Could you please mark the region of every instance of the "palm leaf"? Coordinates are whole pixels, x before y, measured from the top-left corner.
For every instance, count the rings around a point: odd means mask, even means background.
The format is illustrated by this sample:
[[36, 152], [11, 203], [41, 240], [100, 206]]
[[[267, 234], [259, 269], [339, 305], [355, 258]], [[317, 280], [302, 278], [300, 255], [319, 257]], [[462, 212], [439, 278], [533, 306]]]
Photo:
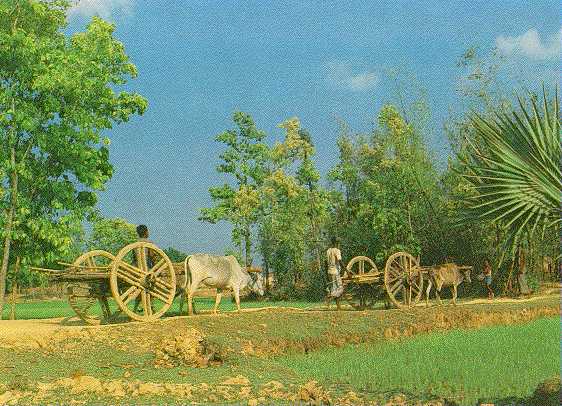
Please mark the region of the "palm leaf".
[[558, 89], [550, 101], [544, 88], [540, 104], [533, 96], [526, 100], [518, 96], [518, 108], [511, 111], [496, 111], [488, 118], [474, 112], [470, 117], [474, 138], [466, 140], [467, 149], [459, 159], [462, 165], [461, 174], [473, 187], [475, 195], [467, 198], [467, 210], [464, 217], [470, 221], [491, 221], [501, 225], [507, 231], [506, 240], [512, 251], [524, 233], [532, 234], [539, 230], [543, 232], [552, 231], [552, 227], [559, 227], [561, 222], [561, 212], [560, 199], [562, 191], [562, 175], [560, 167], [561, 152]]

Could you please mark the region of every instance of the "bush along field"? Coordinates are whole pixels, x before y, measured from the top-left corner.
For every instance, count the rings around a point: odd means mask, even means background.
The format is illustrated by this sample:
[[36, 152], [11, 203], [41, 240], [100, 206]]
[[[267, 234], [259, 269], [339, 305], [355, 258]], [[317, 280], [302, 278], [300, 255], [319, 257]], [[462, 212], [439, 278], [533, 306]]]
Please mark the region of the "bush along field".
[[508, 303], [478, 304], [397, 310], [351, 311], [300, 310], [296, 308], [247, 309], [241, 313], [203, 314], [191, 317], [166, 318], [150, 323], [130, 323], [89, 327], [70, 325], [61, 327], [60, 320], [34, 320], [8, 321], [0, 333], [0, 403], [35, 404], [53, 402], [93, 404], [106, 403], [197, 403], [220, 404], [238, 402], [251, 405], [273, 402], [288, 404], [300, 401], [305, 404], [470, 405], [480, 403], [540, 405], [558, 404], [560, 360], [559, 297]]

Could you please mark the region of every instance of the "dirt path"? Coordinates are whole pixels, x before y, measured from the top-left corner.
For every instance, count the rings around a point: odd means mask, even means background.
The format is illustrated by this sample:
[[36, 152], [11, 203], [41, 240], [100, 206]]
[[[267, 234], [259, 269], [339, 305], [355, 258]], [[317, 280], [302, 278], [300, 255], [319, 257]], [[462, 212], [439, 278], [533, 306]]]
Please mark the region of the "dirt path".
[[67, 318], [53, 318], [51, 319], [17, 320], [6, 320], [0, 321], [0, 347], [5, 348], [40, 348], [46, 346], [50, 341], [54, 340], [59, 341], [70, 337], [81, 336], [81, 331], [87, 327], [80, 325], [71, 326], [65, 325]]
[[507, 298], [503, 297], [499, 298], [494, 298], [493, 300], [489, 300], [484, 298], [480, 299], [475, 299], [467, 301], [459, 302], [459, 305], [485, 304], [495, 305], [496, 304], [515, 303], [519, 303], [532, 302], [545, 299], [550, 298], [557, 296], [561, 294], [558, 293], [554, 294], [537, 296], [533, 296], [525, 298]]
[[[146, 323], [136, 322], [131, 322], [123, 324], [95, 326], [85, 326], [79, 319], [75, 318], [61, 318], [22, 320], [0, 320], [0, 348], [18, 348], [27, 349], [47, 347], [70, 338], [78, 338], [87, 337], [94, 334], [98, 335], [105, 329], [113, 329], [123, 325], [132, 328], [136, 325], [147, 327]], [[477, 305], [488, 305], [495, 309], [512, 304], [519, 304], [544, 301], [551, 301], [556, 297], [560, 297], [560, 294], [529, 297], [524, 299], [498, 298], [493, 300], [479, 299], [459, 302], [457, 308], [462, 308]], [[335, 305], [328, 309], [322, 306], [306, 308], [264, 306], [266, 307], [242, 309], [242, 313], [246, 314], [270, 312], [280, 315], [290, 313], [297, 314], [315, 313], [336, 314]], [[156, 322], [166, 324], [174, 320], [188, 321], [195, 317], [197, 322], [207, 320], [212, 321], [239, 316], [237, 312], [223, 312], [216, 315], [206, 313], [195, 316], [180, 316], [162, 319]], [[384, 317], [385, 312], [403, 312], [399, 309], [392, 310], [371, 310], [368, 314]], [[437, 307], [433, 302], [429, 309], [453, 309], [448, 300], [443, 300], [444, 306]], [[358, 313], [346, 308], [343, 313]], [[425, 303], [419, 302], [418, 307], [425, 307]]]

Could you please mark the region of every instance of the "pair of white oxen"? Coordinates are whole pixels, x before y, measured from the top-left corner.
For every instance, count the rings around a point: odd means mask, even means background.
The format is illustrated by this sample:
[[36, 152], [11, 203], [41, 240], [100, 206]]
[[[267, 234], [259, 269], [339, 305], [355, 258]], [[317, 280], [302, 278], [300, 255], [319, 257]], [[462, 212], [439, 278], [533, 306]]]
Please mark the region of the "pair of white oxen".
[[[240, 294], [244, 295], [249, 291], [253, 292], [261, 296], [264, 294], [263, 279], [259, 276], [254, 280], [246, 269], [242, 268], [235, 256], [216, 256], [205, 254], [195, 254], [187, 257], [184, 261], [184, 271], [187, 278], [184, 290], [183, 295], [187, 295], [188, 309], [188, 314], [193, 315], [193, 296], [197, 289], [201, 287], [213, 288], [217, 289], [213, 313], [217, 313], [218, 308], [222, 297], [222, 290], [227, 289], [232, 290], [238, 311], [240, 311]], [[184, 297], [181, 301], [180, 308], [180, 314], [183, 308]]]

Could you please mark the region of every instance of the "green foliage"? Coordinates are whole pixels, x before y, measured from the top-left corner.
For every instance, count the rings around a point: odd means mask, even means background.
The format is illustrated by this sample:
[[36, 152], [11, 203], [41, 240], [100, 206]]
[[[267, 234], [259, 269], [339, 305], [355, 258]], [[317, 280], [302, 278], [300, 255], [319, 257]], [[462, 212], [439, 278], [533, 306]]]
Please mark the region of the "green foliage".
[[474, 139], [467, 140], [468, 152], [460, 157], [463, 161], [462, 173], [475, 189], [476, 194], [468, 203], [468, 214], [473, 221], [489, 221], [500, 224], [507, 232], [506, 240], [513, 256], [523, 233], [529, 233], [530, 238], [538, 230], [543, 236], [546, 231], [556, 232], [561, 221], [560, 198], [562, 191], [562, 174], [560, 170], [560, 159], [561, 153], [558, 97], [556, 93], [550, 101], [544, 91], [540, 108], [536, 99], [531, 96], [530, 107], [519, 97], [519, 109], [506, 113], [502, 111], [496, 111], [493, 117], [488, 118], [476, 113], [470, 118], [475, 132]]
[[227, 149], [220, 155], [221, 162], [217, 168], [217, 172], [229, 175], [233, 178], [235, 185], [227, 184], [211, 188], [209, 192], [215, 205], [210, 208], [201, 209], [200, 220], [215, 223], [219, 221], [229, 221], [233, 226], [232, 238], [236, 245], [244, 245], [245, 255], [245, 264], [249, 266], [252, 262], [251, 245], [251, 228], [256, 222], [260, 213], [259, 189], [268, 173], [266, 164], [269, 154], [269, 147], [263, 142], [266, 136], [264, 132], [258, 129], [250, 115], [240, 112], [235, 112], [232, 117], [237, 129], [225, 131], [217, 136], [216, 140], [226, 145]]
[[[17, 255], [21, 255], [23, 264], [49, 264], [61, 257], [65, 258], [73, 254], [73, 236], [81, 233], [83, 219], [91, 213], [97, 201], [96, 192], [102, 190], [114, 171], [109, 161], [108, 139], [102, 137], [103, 131], [128, 120], [132, 114], [142, 114], [147, 106], [146, 100], [138, 94], [124, 91], [116, 92], [117, 88], [136, 76], [136, 69], [125, 54], [124, 46], [113, 37], [114, 25], [94, 17], [85, 30], [69, 37], [64, 34], [68, 1], [1, 0], [0, 6], [0, 139], [3, 148], [0, 152], [0, 206], [3, 210], [0, 220], [6, 247], [12, 238]], [[3, 270], [10, 257], [9, 253], [3, 260]]]
[[188, 255], [188, 254], [185, 253], [172, 247], [169, 247], [163, 250], [173, 263], [174, 262], [183, 262]]
[[422, 136], [414, 124], [406, 122], [394, 105], [384, 105], [378, 116], [378, 126], [372, 134], [351, 136], [346, 128], [338, 141], [340, 161], [330, 173], [329, 178], [338, 187], [340, 194], [336, 199], [331, 233], [341, 236], [344, 255], [348, 260], [357, 255], [367, 255], [381, 264], [395, 251], [404, 250], [416, 255], [432, 256], [439, 241], [430, 239], [439, 237], [442, 226], [439, 218], [435, 215], [443, 197], [438, 180], [438, 174], [424, 145]]
[[260, 222], [259, 236], [260, 240], [260, 251], [268, 268], [275, 272], [277, 282], [276, 293], [280, 298], [295, 297], [317, 299], [322, 294], [325, 283], [321, 267], [322, 246], [321, 231], [328, 217], [328, 195], [319, 184], [320, 176], [312, 161], [315, 152], [310, 134], [301, 128], [299, 118], [292, 118], [281, 123], [279, 127], [285, 129], [286, 133], [283, 143], [276, 143], [272, 149], [272, 170], [270, 176], [263, 183], [261, 199], [264, 215]]
[[[521, 247], [528, 258], [528, 268], [534, 274], [533, 279], [543, 279], [542, 268], [536, 264], [542, 263], [543, 256], [557, 257], [559, 250], [558, 232], [547, 233], [543, 236], [536, 232], [531, 238], [519, 238], [519, 243], [515, 244], [514, 234], [504, 225], [508, 222], [493, 221], [495, 216], [481, 216], [485, 209], [470, 209], [470, 207], [486, 202], [479, 199], [480, 193], [475, 185], [482, 184], [474, 177], [475, 173], [467, 167], [475, 161], [474, 156], [485, 157], [491, 152], [475, 127], [475, 121], [495, 123], [497, 117], [506, 117], [510, 120], [515, 120], [513, 105], [511, 99], [512, 89], [505, 89], [498, 75], [503, 68], [501, 59], [498, 54], [483, 55], [475, 46], [465, 53], [458, 64], [465, 75], [459, 80], [463, 85], [461, 89], [462, 98], [458, 108], [444, 125], [445, 133], [449, 139], [454, 155], [449, 160], [448, 168], [443, 178], [446, 195], [447, 228], [453, 230], [445, 245], [455, 258], [464, 258], [463, 262], [480, 267], [485, 256], [492, 260], [495, 275], [494, 284], [506, 291], [512, 278], [517, 274], [519, 265], [512, 256]], [[513, 261], [504, 261], [506, 254]], [[528, 88], [536, 87], [536, 83], [530, 83]], [[538, 100], [533, 94], [530, 99]], [[493, 192], [490, 188], [485, 193]]]
[[125, 220], [120, 218], [100, 218], [95, 219], [92, 225], [92, 233], [87, 243], [88, 249], [91, 250], [104, 250], [116, 255], [123, 247], [138, 240], [135, 225], [129, 223]]
[[[502, 265], [503, 243], [511, 238], [506, 224], [491, 216], [480, 216], [477, 222], [461, 223], [469, 202], [478, 201], [483, 192], [479, 187], [488, 187], [482, 179], [497, 176], [499, 160], [492, 166], [488, 152], [495, 150], [494, 155], [509, 149], [512, 153], [502, 165], [502, 170], [519, 184], [517, 189], [533, 192], [519, 200], [513, 184], [508, 188], [515, 205], [527, 204], [530, 224], [541, 215], [531, 206], [531, 202], [550, 205], [548, 216], [555, 227], [559, 218], [560, 172], [557, 166], [559, 154], [557, 107], [541, 113], [536, 101], [532, 101], [532, 111], [513, 116], [509, 109], [509, 100], [501, 90], [498, 74], [502, 67], [500, 55], [493, 53], [485, 58], [477, 48], [470, 48], [457, 64], [464, 71], [459, 108], [443, 126], [454, 153], [444, 171], [439, 171], [425, 141], [432, 135], [429, 123], [430, 113], [426, 93], [415, 87], [414, 79], [404, 82], [394, 73], [396, 97], [379, 110], [374, 130], [365, 134], [354, 134], [343, 124], [338, 142], [339, 160], [328, 174], [329, 189], [325, 189], [314, 162], [315, 151], [311, 135], [302, 128], [298, 117], [291, 118], [278, 125], [285, 131], [284, 140], [268, 147], [264, 132], [258, 131], [250, 117], [241, 113], [233, 115], [238, 130], [227, 131], [216, 138], [228, 147], [222, 155], [218, 172], [232, 175], [235, 185], [227, 184], [210, 190], [215, 207], [202, 210], [202, 219], [212, 222], [225, 220], [233, 224], [233, 241], [246, 255], [246, 262], [251, 262], [250, 248], [255, 245], [261, 255], [265, 272], [274, 272], [277, 279], [274, 296], [280, 298], [298, 297], [319, 298], [325, 285], [324, 253], [331, 235], [340, 237], [345, 263], [358, 254], [374, 258], [381, 269], [389, 255], [397, 251], [407, 251], [419, 257], [424, 266], [451, 261], [472, 266], [478, 273], [486, 257], [493, 261], [495, 288], [506, 284], [514, 268]], [[556, 233], [535, 234], [519, 244], [528, 259], [529, 268], [537, 272], [543, 256], [552, 256], [557, 249]], [[512, 166], [518, 163], [538, 162], [536, 158], [547, 156], [549, 161], [538, 183], [529, 174], [515, 173]], [[524, 131], [532, 130], [536, 146], [527, 147], [515, 134], [518, 123], [523, 123]], [[489, 209], [507, 197], [507, 190], [487, 189]], [[547, 178], [557, 185], [548, 189], [548, 201], [538, 197], [538, 186], [545, 186]], [[479, 132], [493, 132], [493, 145], [488, 146]], [[514, 135], [506, 138], [495, 128], [509, 126]], [[527, 216], [512, 211], [511, 216], [524, 223]], [[519, 157], [519, 143], [527, 148], [526, 157]], [[497, 115], [496, 124], [487, 125], [492, 112]], [[478, 283], [466, 290], [480, 295]], [[540, 144], [547, 131], [550, 138], [544, 145]], [[541, 117], [548, 116], [548, 126], [542, 125]], [[467, 113], [466, 109], [479, 111], [478, 115]], [[489, 165], [482, 169], [476, 169], [478, 164]]]

